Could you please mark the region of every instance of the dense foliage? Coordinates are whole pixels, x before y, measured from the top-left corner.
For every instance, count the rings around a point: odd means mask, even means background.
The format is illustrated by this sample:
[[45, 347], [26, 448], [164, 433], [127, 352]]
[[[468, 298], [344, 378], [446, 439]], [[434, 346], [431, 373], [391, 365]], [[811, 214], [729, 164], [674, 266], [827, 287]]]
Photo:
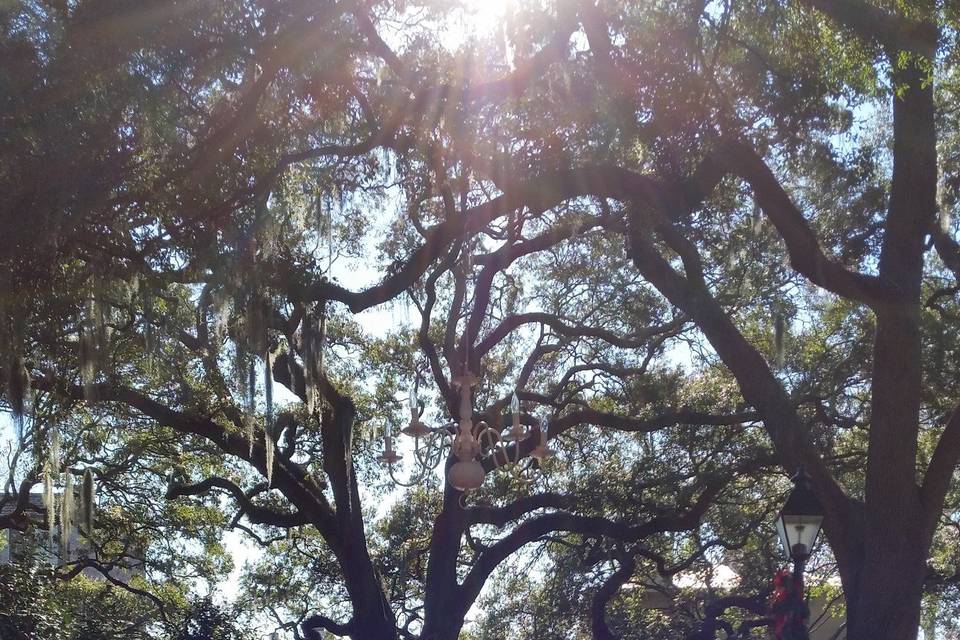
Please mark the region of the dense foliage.
[[[57, 579], [142, 560], [146, 579], [108, 587], [151, 611], [130, 633], [178, 632], [184, 639], [237, 632], [226, 615], [200, 600], [193, 623], [176, 626], [200, 584], [222, 582], [234, 568], [223, 536], [238, 532], [256, 552], [231, 587], [252, 625], [310, 640], [324, 632], [355, 638], [679, 638], [697, 629], [714, 598], [742, 595], [734, 621], [759, 614], [781, 559], [771, 524], [793, 471], [804, 463], [825, 506], [828, 544], [811, 560], [811, 587], [847, 624], [849, 638], [911, 638], [919, 625], [951, 624], [957, 601], [957, 490], [953, 476], [960, 454], [957, 207], [960, 197], [956, 3], [851, 0], [511, 2], [498, 8], [453, 2], [10, 0], [0, 5], [0, 379], [14, 424], [0, 528], [47, 527], [29, 492], [62, 493], [88, 475], [97, 478], [97, 522], [81, 535], [89, 553], [56, 567]], [[479, 376], [470, 407], [474, 423], [507, 430], [511, 395], [517, 392], [525, 439], [485, 451], [486, 483], [466, 496], [416, 465], [412, 440], [400, 445], [403, 463], [381, 465], [382, 435], [408, 424], [407, 389], [417, 387], [425, 421], [439, 426], [459, 417], [464, 369]], [[51, 599], [51, 577], [13, 575]], [[552, 460], [531, 457], [541, 438], [558, 453]], [[485, 11], [501, 11], [474, 31], [462, 26]]]

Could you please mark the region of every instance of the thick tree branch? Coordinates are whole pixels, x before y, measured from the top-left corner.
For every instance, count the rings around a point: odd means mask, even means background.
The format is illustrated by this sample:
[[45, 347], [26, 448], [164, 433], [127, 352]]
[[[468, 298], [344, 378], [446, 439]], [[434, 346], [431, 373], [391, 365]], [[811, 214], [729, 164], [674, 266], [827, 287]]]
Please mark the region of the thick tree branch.
[[843, 27], [849, 29], [866, 41], [877, 43], [894, 52], [904, 50], [927, 55], [937, 39], [937, 28], [933, 23], [915, 20], [889, 12], [863, 0], [800, 0], [801, 4], [819, 10]]
[[933, 229], [931, 233], [935, 248], [942, 261], [947, 268], [951, 270], [956, 278], [960, 279], [960, 243], [953, 239], [949, 233], [937, 226]]
[[954, 473], [960, 460], [960, 405], [951, 414], [938, 441], [925, 473], [921, 490], [921, 497], [927, 516], [926, 528], [930, 531], [935, 527], [940, 515], [945, 497]]
[[642, 224], [638, 223], [630, 233], [630, 255], [639, 271], [672, 303], [695, 321], [725, 364], [735, 376], [744, 396], [758, 411], [784, 468], [792, 470], [804, 463], [809, 469], [827, 512], [826, 526], [837, 556], [846, 558], [845, 553], [852, 553], [856, 505], [848, 498], [832, 476], [822, 460], [805, 439], [803, 423], [792, 402], [760, 353], [746, 339], [706, 287], [693, 284], [675, 271], [645, 236]]
[[895, 298], [896, 290], [876, 277], [853, 272], [824, 254], [812, 228], [784, 190], [779, 181], [763, 160], [748, 144], [730, 141], [724, 144], [723, 160], [731, 172], [748, 182], [753, 189], [757, 202], [770, 219], [785, 243], [793, 267], [810, 281], [838, 295], [862, 302], [874, 307]]
[[305, 619], [300, 625], [306, 640], [323, 640], [324, 636], [319, 632], [320, 628], [337, 636], [349, 636], [352, 634], [355, 624], [353, 620], [342, 624], [335, 621], [330, 618], [320, 614], [315, 614]]
[[168, 487], [165, 497], [170, 500], [182, 496], [198, 495], [206, 493], [215, 488], [227, 490], [240, 506], [242, 512], [253, 524], [267, 524], [283, 528], [290, 528], [304, 525], [309, 523], [310, 519], [299, 513], [281, 512], [253, 503], [250, 496], [237, 485], [226, 478], [218, 477], [211, 477], [197, 483], [186, 485], [173, 485]]
[[613, 633], [606, 622], [606, 607], [610, 601], [620, 589], [632, 576], [636, 568], [636, 562], [629, 553], [618, 553], [617, 557], [619, 564], [618, 568], [607, 578], [597, 591], [592, 601], [590, 613], [592, 634], [594, 640], [618, 640], [618, 636]]

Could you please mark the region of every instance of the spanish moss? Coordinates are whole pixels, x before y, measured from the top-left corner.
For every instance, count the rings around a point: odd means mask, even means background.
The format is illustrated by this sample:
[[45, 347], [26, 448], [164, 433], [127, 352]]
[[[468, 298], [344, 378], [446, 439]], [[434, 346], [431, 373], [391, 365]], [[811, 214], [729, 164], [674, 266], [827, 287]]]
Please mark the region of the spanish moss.
[[263, 299], [256, 293], [251, 295], [248, 303], [246, 317], [246, 327], [248, 343], [248, 349], [254, 353], [260, 353], [266, 349], [267, 335], [267, 321], [265, 305]]
[[148, 287], [143, 287], [141, 291], [141, 295], [144, 348], [146, 358], [145, 363], [146, 373], [151, 374], [153, 370], [153, 361], [156, 348], [156, 340], [154, 324], [154, 301], [153, 296]]
[[233, 302], [231, 295], [225, 288], [220, 288], [213, 292], [212, 299], [213, 331], [215, 342], [219, 343], [225, 335], [230, 319]]
[[64, 562], [68, 559], [70, 546], [70, 534], [72, 525], [75, 519], [75, 505], [74, 496], [73, 477], [71, 472], [66, 470], [63, 494], [61, 501], [60, 532], [61, 538], [61, 557]]
[[59, 475], [60, 471], [61, 443], [60, 431], [54, 428], [51, 435], [51, 440], [49, 450], [49, 463], [52, 474], [55, 476]]
[[264, 385], [265, 407], [265, 415], [266, 429], [271, 428], [273, 421], [273, 383], [271, 362], [273, 357], [268, 349], [264, 354]]
[[95, 483], [93, 474], [91, 469], [87, 468], [83, 475], [81, 493], [81, 519], [84, 531], [87, 536], [91, 538], [94, 526], [95, 498]]
[[94, 339], [91, 331], [85, 321], [81, 323], [79, 341], [79, 365], [84, 398], [88, 402], [93, 402], [95, 399], [95, 393], [96, 361]]
[[265, 466], [265, 469], [268, 487], [272, 486], [272, 478], [273, 474], [275, 446], [270, 434], [270, 429], [265, 427], [264, 432]]
[[51, 461], [48, 459], [43, 468], [43, 491], [42, 500], [45, 511], [48, 539], [49, 544], [52, 545], [54, 529], [56, 521], [56, 503], [54, 489], [54, 478], [55, 474], [51, 467]]
[[253, 415], [255, 412], [256, 400], [256, 363], [254, 359], [250, 358], [247, 365], [247, 372], [246, 407], [248, 415]]
[[18, 437], [23, 437], [24, 418], [28, 411], [30, 404], [31, 381], [23, 355], [15, 355], [11, 363], [7, 385], [7, 396], [14, 419]]
[[323, 373], [323, 363], [326, 321], [325, 303], [321, 302], [312, 311], [307, 313], [304, 319], [302, 327], [303, 358], [304, 364], [305, 398], [308, 414], [314, 414], [317, 395], [317, 389]]

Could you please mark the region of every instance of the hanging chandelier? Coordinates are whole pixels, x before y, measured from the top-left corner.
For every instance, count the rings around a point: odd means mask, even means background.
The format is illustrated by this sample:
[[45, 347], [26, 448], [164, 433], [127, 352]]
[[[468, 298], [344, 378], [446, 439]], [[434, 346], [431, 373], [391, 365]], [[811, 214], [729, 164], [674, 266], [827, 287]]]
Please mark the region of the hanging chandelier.
[[528, 464], [522, 464], [521, 443], [534, 436], [534, 432], [521, 422], [520, 401], [515, 391], [510, 399], [511, 423], [509, 430], [503, 434], [483, 421], [473, 422], [472, 390], [480, 381], [466, 368], [464, 373], [453, 379], [452, 383], [459, 391], [459, 420], [432, 427], [423, 422], [424, 404], [418, 399], [416, 386], [411, 387], [409, 397], [410, 423], [399, 432], [412, 440], [414, 461], [418, 469], [410, 480], [402, 481], [395, 476], [395, 467], [403, 458], [394, 446], [394, 438], [389, 426], [384, 430], [384, 450], [377, 459], [386, 466], [392, 480], [400, 486], [413, 486], [421, 483], [443, 462], [452, 456], [452, 462], [446, 470], [446, 480], [456, 491], [467, 492], [478, 489], [485, 481], [487, 464], [494, 468], [507, 467], [519, 478], [529, 481], [530, 472], [556, 453], [547, 445], [549, 424], [545, 418], [541, 422], [538, 442], [529, 453]]
[[[538, 441], [525, 459], [521, 454], [522, 443], [535, 434], [521, 422], [520, 401], [516, 391], [512, 395], [510, 404], [511, 422], [509, 430], [503, 434], [483, 421], [473, 422], [473, 391], [480, 379], [469, 369], [469, 349], [472, 342], [469, 333], [465, 328], [462, 373], [452, 378], [452, 386], [459, 391], [458, 416], [452, 421], [432, 428], [423, 421], [425, 406], [418, 397], [416, 381], [409, 391], [410, 423], [399, 431], [412, 440], [416, 470], [410, 480], [402, 481], [395, 476], [395, 467], [403, 458], [395, 447], [393, 434], [389, 422], [383, 431], [384, 449], [377, 459], [385, 465], [394, 484], [407, 487], [422, 483], [442, 462], [451, 461], [446, 470], [446, 480], [456, 491], [467, 492], [478, 489], [484, 483], [487, 468], [508, 467], [518, 478], [529, 482], [531, 470], [542, 468], [542, 462], [555, 454], [547, 444], [549, 423], [545, 418], [541, 420]], [[472, 270], [472, 253], [467, 249], [463, 262], [463, 272], [468, 278]], [[463, 246], [469, 244], [464, 237]], [[470, 321], [465, 318], [467, 328]]]

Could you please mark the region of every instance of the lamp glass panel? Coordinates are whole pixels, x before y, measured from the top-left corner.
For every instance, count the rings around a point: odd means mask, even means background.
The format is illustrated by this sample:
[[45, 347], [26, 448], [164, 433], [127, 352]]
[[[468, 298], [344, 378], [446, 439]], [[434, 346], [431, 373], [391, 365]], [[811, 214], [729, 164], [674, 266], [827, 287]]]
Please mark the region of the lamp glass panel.
[[816, 515], [804, 515], [782, 514], [777, 523], [777, 528], [786, 552], [788, 556], [792, 555], [792, 548], [798, 544], [802, 544], [809, 553], [813, 548], [823, 520], [822, 516]]
[[790, 543], [787, 534], [787, 532], [784, 527], [784, 518], [782, 515], [776, 519], [776, 524], [777, 532], [783, 547], [788, 557], [790, 556]]

